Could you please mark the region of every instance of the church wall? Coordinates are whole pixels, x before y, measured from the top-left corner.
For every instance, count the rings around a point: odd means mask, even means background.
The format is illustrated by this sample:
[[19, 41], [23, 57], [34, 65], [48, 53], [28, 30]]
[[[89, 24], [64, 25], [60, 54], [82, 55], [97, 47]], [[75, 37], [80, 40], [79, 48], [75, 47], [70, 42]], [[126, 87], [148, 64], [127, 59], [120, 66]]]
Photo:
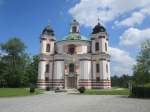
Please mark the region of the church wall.
[[108, 60], [107, 64], [108, 62], [108, 80], [111, 80], [110, 75], [110, 62]]
[[81, 54], [87, 53], [88, 51], [88, 47], [84, 45], [82, 45], [81, 48], [82, 49], [80, 53]]
[[96, 61], [93, 61], [92, 68], [93, 66], [92, 72], [93, 70], [92, 78], [95, 79], [96, 79]]
[[[101, 60], [100, 63], [100, 79], [104, 80], [108, 80], [109, 79], [110, 81], [110, 71], [109, 66], [110, 66], [108, 61], [106, 60]], [[106, 66], [108, 66], [108, 71], [107, 73]]]
[[66, 42], [63, 41], [59, 43], [56, 43], [56, 48], [58, 53], [61, 54], [68, 53], [68, 51], [69, 47], [68, 49], [69, 45], [71, 45], [72, 44], [76, 46], [75, 49], [76, 53], [79, 54], [83, 54], [88, 53], [88, 47], [90, 46], [89, 43], [89, 42], [82, 41], [84, 42], [80, 41], [82, 42], [78, 41], [80, 42], [74, 42], [72, 41]]
[[52, 80], [53, 70], [53, 62], [49, 62], [49, 79]]
[[79, 78], [82, 79], [91, 79], [91, 61], [80, 61], [80, 74]]
[[95, 40], [92, 40], [92, 53], [95, 53]]
[[54, 48], [55, 42], [53, 41], [48, 42], [50, 43], [50, 54], [54, 54], [54, 50], [56, 50]]
[[46, 42], [47, 44], [46, 40], [42, 40], [41, 43], [41, 52], [42, 54], [46, 53]]
[[[59, 87], [66, 88], [70, 82], [68, 81], [72, 81], [70, 77], [74, 77], [72, 75], [68, 73], [69, 71], [69, 64], [74, 62], [75, 66], [75, 70], [77, 74], [77, 75], [74, 76], [77, 84], [77, 87], [81, 87], [83, 86], [87, 88], [106, 88], [111, 87], [110, 74], [109, 56], [108, 45], [107, 32], [99, 31], [101, 32], [96, 33], [92, 33], [91, 38], [92, 39], [88, 41], [84, 40], [76, 40], [68, 39], [60, 41], [55, 41], [54, 37], [51, 33], [50, 35], [46, 33], [42, 33], [41, 38], [41, 46], [40, 53], [42, 54], [40, 58], [42, 59], [39, 63], [38, 78], [38, 87], [44, 88], [49, 87], [55, 88]], [[72, 44], [74, 45], [70, 51], [74, 51], [76, 52], [70, 53], [68, 54], [69, 45], [73, 45]], [[72, 30], [73, 26], [70, 31], [70, 33], [78, 33], [79, 29], [79, 27], [77, 27], [77, 31]], [[48, 64], [49, 62], [49, 73], [45, 73], [46, 68], [46, 64]], [[99, 50], [97, 47], [97, 52], [94, 46], [98, 47], [98, 45], [97, 44], [95, 45], [96, 42], [99, 42]], [[47, 44], [51, 44], [50, 45], [50, 53], [48, 49], [46, 53], [46, 47], [49, 48], [49, 46], [47, 46]], [[96, 64], [98, 64], [99, 62], [99, 73], [96, 69]], [[106, 65], [108, 65], [108, 71], [106, 71]], [[45, 77], [49, 77], [49, 80], [46, 78]], [[79, 55], [73, 55], [75, 54], [73, 53], [77, 54]], [[47, 33], [50, 29], [46, 29], [48, 30]], [[107, 51], [106, 48], [106, 44], [107, 46]], [[55, 50], [56, 50], [56, 54], [55, 55]], [[89, 52], [91, 49], [91, 53]], [[54, 54], [53, 58], [53, 55], [50, 54]], [[74, 47], [75, 45], [75, 51]]]
[[54, 73], [54, 79], [63, 79], [64, 77], [64, 61], [55, 61], [54, 68], [55, 68]]

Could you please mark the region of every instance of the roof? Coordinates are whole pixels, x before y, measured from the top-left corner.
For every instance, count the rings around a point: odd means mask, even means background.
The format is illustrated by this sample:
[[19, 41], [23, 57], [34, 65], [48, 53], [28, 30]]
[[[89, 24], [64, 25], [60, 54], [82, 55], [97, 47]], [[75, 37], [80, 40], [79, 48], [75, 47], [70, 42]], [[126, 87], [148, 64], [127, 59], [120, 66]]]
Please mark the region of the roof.
[[54, 36], [54, 32], [52, 28], [51, 29], [50, 25], [47, 26], [43, 29], [42, 34]]
[[83, 36], [78, 33], [70, 33], [69, 35], [65, 36], [63, 40], [89, 40], [84, 36]]
[[96, 34], [100, 32], [106, 32], [106, 30], [99, 22], [93, 29], [93, 30], [92, 34]]

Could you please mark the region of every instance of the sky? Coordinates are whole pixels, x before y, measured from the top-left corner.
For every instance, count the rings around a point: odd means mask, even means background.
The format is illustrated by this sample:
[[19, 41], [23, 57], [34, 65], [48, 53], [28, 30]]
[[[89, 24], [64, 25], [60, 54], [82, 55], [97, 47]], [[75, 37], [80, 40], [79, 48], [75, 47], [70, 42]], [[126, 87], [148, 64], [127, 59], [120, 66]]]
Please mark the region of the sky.
[[109, 47], [111, 58], [111, 75], [117, 75], [119, 76], [123, 74], [127, 74], [132, 75], [132, 69], [134, 64], [136, 64], [136, 56], [138, 55], [140, 48], [140, 44], [146, 40], [150, 39], [150, 0], [0, 0], [0, 43], [4, 43], [13, 37], [18, 37], [24, 42], [27, 47], [27, 52], [34, 55], [39, 53], [40, 43], [40, 35], [45, 26], [50, 24], [54, 31], [56, 39], [59, 40], [63, 39], [69, 32], [70, 24], [72, 19], [76, 19], [80, 24], [80, 33], [88, 38], [89, 38], [93, 28], [97, 23], [99, 18], [102, 25], [106, 28], [109, 35]]

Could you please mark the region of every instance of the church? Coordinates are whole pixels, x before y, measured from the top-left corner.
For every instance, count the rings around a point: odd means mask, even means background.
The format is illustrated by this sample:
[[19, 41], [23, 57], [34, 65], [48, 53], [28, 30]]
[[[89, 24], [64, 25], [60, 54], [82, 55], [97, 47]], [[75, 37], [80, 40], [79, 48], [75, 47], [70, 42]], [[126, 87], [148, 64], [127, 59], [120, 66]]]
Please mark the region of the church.
[[110, 58], [108, 46], [108, 40], [109, 42], [108, 34], [104, 26], [102, 26], [98, 21], [98, 23], [93, 29], [90, 33], [90, 37], [88, 38], [85, 37], [80, 34], [80, 26], [78, 21], [74, 19], [70, 25], [70, 29], [68, 35], [64, 37], [61, 41], [57, 41], [53, 30], [50, 25], [46, 26], [43, 30], [40, 37], [40, 60], [38, 70], [38, 77], [37, 86], [40, 88], [45, 89], [48, 87], [54, 89], [58, 88], [65, 89], [77, 89], [80, 87], [84, 87], [89, 89], [96, 88], [111, 88], [110, 69]]

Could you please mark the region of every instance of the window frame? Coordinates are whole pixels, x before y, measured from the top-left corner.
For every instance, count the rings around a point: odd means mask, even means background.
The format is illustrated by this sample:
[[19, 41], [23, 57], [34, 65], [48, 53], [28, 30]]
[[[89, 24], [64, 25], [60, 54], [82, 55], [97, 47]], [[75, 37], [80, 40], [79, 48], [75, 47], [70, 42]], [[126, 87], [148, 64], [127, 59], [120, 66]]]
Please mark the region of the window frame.
[[108, 51], [107, 44], [105, 41], [105, 51]]
[[96, 63], [96, 73], [99, 73], [100, 71], [100, 64], [98, 63]]
[[49, 64], [46, 64], [45, 67], [45, 73], [49, 73]]
[[46, 52], [50, 52], [50, 49], [51, 47], [49, 43], [47, 44], [46, 45]]
[[100, 47], [99, 49], [99, 42], [95, 42], [95, 51], [99, 51]]

